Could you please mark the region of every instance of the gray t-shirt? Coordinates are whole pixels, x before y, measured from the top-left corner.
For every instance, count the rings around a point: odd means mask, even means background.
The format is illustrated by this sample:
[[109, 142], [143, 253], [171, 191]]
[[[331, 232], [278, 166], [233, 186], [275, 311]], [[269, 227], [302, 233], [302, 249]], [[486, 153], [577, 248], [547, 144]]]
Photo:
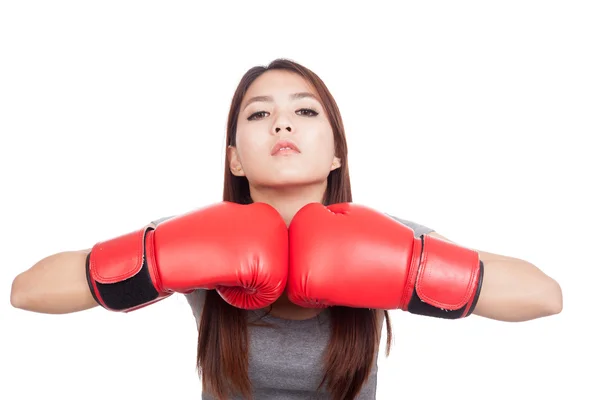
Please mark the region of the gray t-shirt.
[[[268, 400], [288, 400], [325, 399], [329, 398], [322, 390], [317, 394], [316, 390], [322, 378], [322, 356], [328, 344], [330, 326], [329, 313], [326, 309], [316, 317], [306, 320], [286, 320], [265, 314], [261, 311], [247, 311], [249, 320], [261, 320], [275, 326], [249, 326], [249, 375], [253, 388], [253, 399]], [[369, 376], [356, 400], [376, 400], [377, 377], [378, 367], [376, 361]], [[198, 325], [204, 303], [205, 290], [197, 290], [189, 294], [185, 295]], [[433, 232], [431, 228], [392, 216], [391, 217], [414, 230], [415, 237]], [[202, 396], [202, 400], [216, 400], [205, 391]], [[153, 222], [157, 225], [171, 216]]]

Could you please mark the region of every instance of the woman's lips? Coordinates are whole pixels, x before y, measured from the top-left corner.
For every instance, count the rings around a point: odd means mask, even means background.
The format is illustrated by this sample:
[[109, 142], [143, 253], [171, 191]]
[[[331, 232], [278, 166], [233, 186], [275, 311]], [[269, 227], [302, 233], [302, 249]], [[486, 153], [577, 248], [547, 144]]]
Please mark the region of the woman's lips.
[[273, 156], [280, 155], [299, 154], [300, 150], [295, 143], [289, 140], [280, 140], [272, 147], [271, 154]]

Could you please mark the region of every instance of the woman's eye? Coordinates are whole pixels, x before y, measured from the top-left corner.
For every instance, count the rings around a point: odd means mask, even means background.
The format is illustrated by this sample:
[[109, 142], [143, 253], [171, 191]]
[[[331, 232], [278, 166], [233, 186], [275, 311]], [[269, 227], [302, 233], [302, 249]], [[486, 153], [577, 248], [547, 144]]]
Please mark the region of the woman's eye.
[[[319, 114], [315, 111], [311, 109], [305, 108], [301, 108], [303, 109], [299, 109], [296, 113], [299, 115], [306, 116], [315, 116]], [[252, 114], [248, 117], [248, 120], [255, 120], [263, 118], [267, 116], [269, 112], [263, 111], [259, 111]]]
[[318, 115], [319, 114], [315, 111], [311, 109], [304, 108], [297, 111], [301, 113], [301, 115], [314, 116]]
[[259, 111], [254, 113], [248, 117], [248, 120], [252, 120], [257, 118], [258, 117], [263, 116], [268, 113], [265, 111]]

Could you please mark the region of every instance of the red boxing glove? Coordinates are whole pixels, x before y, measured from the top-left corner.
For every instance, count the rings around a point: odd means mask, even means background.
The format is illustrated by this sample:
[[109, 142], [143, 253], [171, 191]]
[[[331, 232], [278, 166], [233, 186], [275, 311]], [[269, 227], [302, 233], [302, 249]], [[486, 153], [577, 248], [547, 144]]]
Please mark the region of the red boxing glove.
[[290, 261], [287, 289], [289, 299], [297, 305], [314, 308], [332, 306], [381, 309], [400, 309], [415, 314], [451, 319], [466, 317], [471, 314], [478, 300], [483, 278], [483, 264], [479, 259], [478, 252], [426, 235], [415, 239], [413, 230], [388, 216], [363, 206], [350, 203], [337, 204], [326, 207], [318, 203], [311, 203], [299, 210], [289, 225]]
[[176, 292], [188, 293], [196, 289], [216, 289], [224, 300], [235, 307], [246, 309], [256, 309], [266, 307], [275, 301], [284, 291], [288, 273], [288, 233], [285, 223], [277, 211], [266, 203], [241, 204], [222, 202], [168, 220], [155, 227], [148, 227], [95, 245], [88, 256], [86, 271], [90, 289], [96, 301], [106, 309], [126, 312], [141, 308], [165, 298]]

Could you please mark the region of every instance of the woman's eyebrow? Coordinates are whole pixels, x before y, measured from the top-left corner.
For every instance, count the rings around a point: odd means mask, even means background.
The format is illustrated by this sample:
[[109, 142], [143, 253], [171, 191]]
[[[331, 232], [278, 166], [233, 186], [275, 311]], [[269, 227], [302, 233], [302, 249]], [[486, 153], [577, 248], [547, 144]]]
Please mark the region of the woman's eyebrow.
[[[274, 100], [272, 96], [266, 95], [264, 96], [255, 96], [247, 100], [247, 101], [243, 107], [244, 110], [249, 105], [254, 102], [273, 102]], [[294, 93], [290, 95], [290, 99], [294, 100], [298, 99], [307, 98], [312, 98], [318, 101], [318, 100], [314, 94], [307, 92], [300, 92], [298, 93]]]

